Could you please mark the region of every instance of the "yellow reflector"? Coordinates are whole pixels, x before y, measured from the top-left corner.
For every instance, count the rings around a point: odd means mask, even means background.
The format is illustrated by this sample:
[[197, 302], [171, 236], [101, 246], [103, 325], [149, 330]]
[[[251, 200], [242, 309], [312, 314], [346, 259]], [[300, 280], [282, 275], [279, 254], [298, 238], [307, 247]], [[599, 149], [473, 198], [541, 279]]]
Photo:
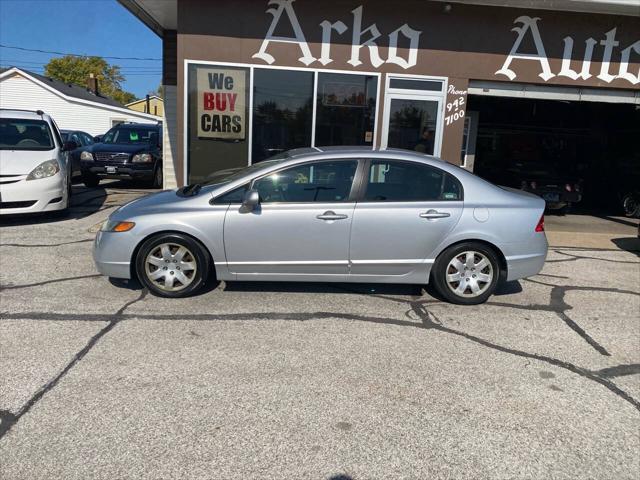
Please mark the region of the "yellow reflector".
[[135, 226], [135, 222], [120, 222], [114, 227], [113, 231], [118, 232], [125, 232], [130, 230]]

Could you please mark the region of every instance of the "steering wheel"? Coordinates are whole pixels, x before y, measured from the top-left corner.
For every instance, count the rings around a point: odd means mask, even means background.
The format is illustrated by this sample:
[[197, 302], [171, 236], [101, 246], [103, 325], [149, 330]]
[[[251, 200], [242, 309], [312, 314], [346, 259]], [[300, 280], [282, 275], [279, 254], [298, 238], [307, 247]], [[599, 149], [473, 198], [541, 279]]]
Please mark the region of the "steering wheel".
[[41, 146], [41, 144], [35, 140], [31, 139], [21, 139], [17, 144], [17, 146]]

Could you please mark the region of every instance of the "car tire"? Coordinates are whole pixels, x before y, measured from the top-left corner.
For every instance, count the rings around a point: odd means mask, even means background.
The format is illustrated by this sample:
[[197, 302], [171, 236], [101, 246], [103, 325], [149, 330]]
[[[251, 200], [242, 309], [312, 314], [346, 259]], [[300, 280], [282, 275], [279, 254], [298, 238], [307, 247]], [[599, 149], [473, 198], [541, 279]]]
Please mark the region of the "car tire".
[[98, 186], [100, 182], [100, 178], [95, 175], [89, 174], [83, 174], [82, 177], [83, 182], [86, 187], [90, 188], [94, 188]]
[[151, 187], [157, 189], [162, 188], [163, 184], [163, 175], [162, 166], [158, 165], [154, 173], [154, 175], [153, 179], [151, 183]]
[[440, 254], [436, 260], [432, 272], [431, 279], [438, 293], [449, 302], [462, 305], [475, 305], [483, 303], [494, 293], [500, 278], [500, 263], [496, 252], [491, 248], [479, 242], [466, 242], [450, 247]]
[[640, 201], [636, 197], [636, 195], [632, 192], [625, 194], [622, 200], [622, 206], [626, 217], [635, 217], [640, 215]]
[[208, 279], [211, 266], [210, 257], [206, 249], [201, 243], [186, 235], [175, 233], [163, 233], [152, 236], [143, 243], [139, 249], [135, 261], [136, 274], [139, 280], [153, 295], [172, 298], [177, 298], [189, 296], [201, 289]]

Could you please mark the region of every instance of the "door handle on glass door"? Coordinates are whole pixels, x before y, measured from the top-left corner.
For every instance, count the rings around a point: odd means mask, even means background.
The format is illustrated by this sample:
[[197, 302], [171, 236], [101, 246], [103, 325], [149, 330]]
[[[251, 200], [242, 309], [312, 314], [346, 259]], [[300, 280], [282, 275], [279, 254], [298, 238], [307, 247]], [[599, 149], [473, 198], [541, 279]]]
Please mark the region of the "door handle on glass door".
[[435, 210], [431, 209], [426, 212], [419, 215], [421, 218], [432, 219], [436, 219], [450, 217], [450, 213], [444, 212], [439, 212]]
[[322, 220], [339, 220], [348, 218], [348, 216], [343, 214], [336, 214], [335, 212], [331, 211], [327, 211], [322, 214], [317, 216], [316, 218]]

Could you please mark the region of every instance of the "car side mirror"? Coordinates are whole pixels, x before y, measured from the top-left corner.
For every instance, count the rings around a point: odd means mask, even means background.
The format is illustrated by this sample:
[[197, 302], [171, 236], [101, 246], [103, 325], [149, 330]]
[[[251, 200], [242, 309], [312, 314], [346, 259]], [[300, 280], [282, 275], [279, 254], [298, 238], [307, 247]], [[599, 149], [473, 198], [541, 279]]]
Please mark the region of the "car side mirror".
[[250, 189], [245, 192], [242, 204], [240, 210], [241, 213], [248, 213], [253, 212], [260, 203], [260, 199], [258, 191], [253, 189]]
[[77, 143], [74, 141], [66, 141], [68, 142], [64, 142], [62, 148], [63, 151], [71, 151], [77, 149], [78, 147]]
[[102, 137], [102, 135], [98, 135], [93, 137], [93, 141], [96, 143], [100, 143], [102, 140], [103, 135]]

